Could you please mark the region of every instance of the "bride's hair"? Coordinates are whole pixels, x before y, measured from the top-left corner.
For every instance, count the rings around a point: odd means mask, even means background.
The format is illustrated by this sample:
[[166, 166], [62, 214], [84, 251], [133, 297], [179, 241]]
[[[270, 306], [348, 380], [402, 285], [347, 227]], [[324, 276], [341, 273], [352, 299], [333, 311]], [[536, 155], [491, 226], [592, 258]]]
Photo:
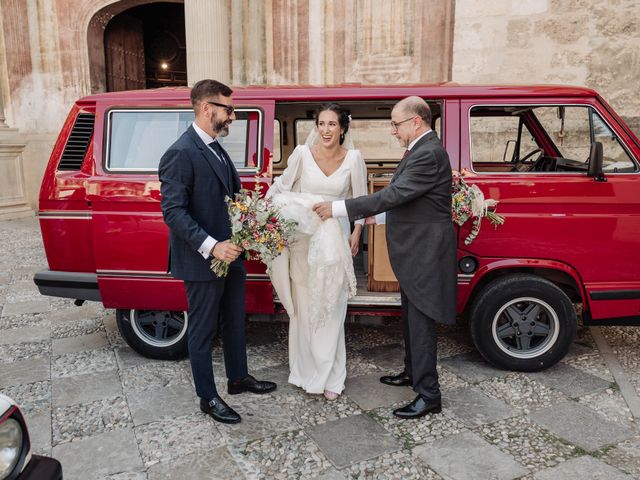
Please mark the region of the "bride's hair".
[[348, 111], [335, 102], [327, 103], [320, 106], [315, 115], [315, 121], [316, 127], [318, 124], [319, 116], [321, 112], [327, 111], [331, 111], [337, 114], [339, 124], [342, 130], [343, 130], [340, 136], [340, 145], [344, 144], [345, 136], [349, 130], [349, 126], [351, 119], [351, 117]]

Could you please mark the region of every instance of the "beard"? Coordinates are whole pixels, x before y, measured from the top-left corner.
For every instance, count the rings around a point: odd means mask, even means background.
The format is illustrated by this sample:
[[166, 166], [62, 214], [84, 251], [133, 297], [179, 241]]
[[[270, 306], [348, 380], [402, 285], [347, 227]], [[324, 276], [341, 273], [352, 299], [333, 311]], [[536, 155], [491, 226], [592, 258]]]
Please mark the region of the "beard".
[[229, 134], [229, 125], [231, 122], [230, 120], [222, 121], [211, 118], [211, 127], [213, 131], [218, 135], [216, 136], [224, 137]]

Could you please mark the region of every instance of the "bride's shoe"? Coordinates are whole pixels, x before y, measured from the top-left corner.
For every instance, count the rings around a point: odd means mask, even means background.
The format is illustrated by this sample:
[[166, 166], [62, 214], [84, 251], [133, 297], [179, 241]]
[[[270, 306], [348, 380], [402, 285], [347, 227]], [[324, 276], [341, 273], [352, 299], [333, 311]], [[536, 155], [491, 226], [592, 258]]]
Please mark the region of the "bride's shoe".
[[333, 401], [337, 399], [339, 395], [338, 393], [327, 390], [325, 390], [324, 393], [325, 398], [330, 401]]

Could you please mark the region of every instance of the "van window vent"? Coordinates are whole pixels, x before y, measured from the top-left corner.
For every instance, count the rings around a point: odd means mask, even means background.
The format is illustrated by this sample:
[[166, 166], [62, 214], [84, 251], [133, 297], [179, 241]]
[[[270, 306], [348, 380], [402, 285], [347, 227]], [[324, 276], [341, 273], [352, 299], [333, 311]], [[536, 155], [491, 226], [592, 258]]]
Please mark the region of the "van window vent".
[[91, 113], [80, 113], [76, 119], [70, 135], [68, 139], [57, 170], [80, 170], [83, 161], [87, 151], [93, 132], [94, 126], [95, 114]]

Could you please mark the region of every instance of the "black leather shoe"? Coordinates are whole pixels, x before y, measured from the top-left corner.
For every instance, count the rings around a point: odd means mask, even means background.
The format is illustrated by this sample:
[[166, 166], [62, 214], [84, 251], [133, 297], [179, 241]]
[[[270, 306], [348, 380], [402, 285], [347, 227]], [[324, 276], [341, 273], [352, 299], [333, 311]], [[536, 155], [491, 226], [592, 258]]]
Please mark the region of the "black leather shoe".
[[276, 390], [277, 386], [274, 382], [266, 381], [259, 381], [250, 375], [241, 380], [234, 381], [228, 380], [228, 393], [232, 395], [248, 392], [259, 394], [264, 394]]
[[440, 400], [430, 400], [425, 398], [421, 395], [418, 395], [412, 402], [405, 406], [397, 409], [393, 411], [393, 414], [398, 417], [404, 419], [409, 419], [418, 418], [430, 414], [440, 413], [442, 409], [441, 402]]
[[219, 397], [216, 397], [210, 400], [200, 399], [200, 407], [201, 411], [209, 415], [218, 422], [229, 424], [239, 423], [241, 420], [241, 416], [230, 407]]
[[412, 382], [411, 378], [407, 375], [405, 371], [404, 371], [397, 375], [384, 376], [380, 378], [380, 382], [387, 385], [394, 386], [411, 386]]

